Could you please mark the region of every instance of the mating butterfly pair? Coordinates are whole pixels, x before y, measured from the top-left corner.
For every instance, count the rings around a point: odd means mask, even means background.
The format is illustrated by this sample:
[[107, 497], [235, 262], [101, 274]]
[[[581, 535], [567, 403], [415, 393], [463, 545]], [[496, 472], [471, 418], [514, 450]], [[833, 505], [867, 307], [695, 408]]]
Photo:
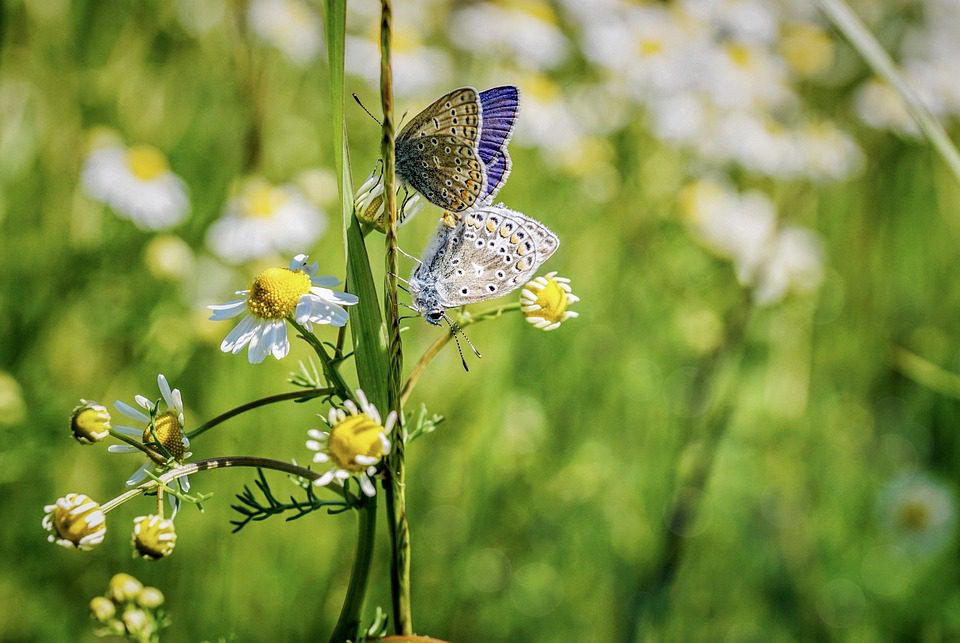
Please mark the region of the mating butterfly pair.
[[401, 180], [436, 205], [447, 211], [410, 280], [414, 308], [433, 324], [438, 324], [448, 309], [505, 295], [525, 284], [560, 245], [557, 236], [538, 221], [501, 205], [493, 205], [493, 199], [511, 173], [512, 163], [506, 148], [513, 131], [519, 105], [519, 92], [515, 86], [501, 86], [481, 92], [469, 87], [457, 89], [441, 97], [417, 115], [402, 130], [396, 140], [396, 171]]

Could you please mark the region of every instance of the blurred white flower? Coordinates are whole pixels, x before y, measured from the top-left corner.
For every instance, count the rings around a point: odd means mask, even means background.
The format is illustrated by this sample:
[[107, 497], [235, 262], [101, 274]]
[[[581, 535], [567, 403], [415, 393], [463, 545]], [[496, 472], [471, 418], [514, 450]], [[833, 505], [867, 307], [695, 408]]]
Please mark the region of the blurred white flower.
[[955, 502], [952, 494], [945, 486], [925, 474], [901, 476], [889, 483], [881, 494], [879, 503], [881, 519], [885, 528], [896, 543], [915, 553], [922, 554], [934, 554], [952, 535], [956, 517]]
[[151, 274], [156, 278], [174, 281], [182, 280], [189, 276], [192, 272], [194, 261], [193, 251], [185, 241], [176, 235], [164, 234], [155, 237], [148, 243], [144, 251], [144, 261]]
[[164, 155], [154, 147], [142, 145], [127, 148], [115, 142], [93, 148], [87, 157], [82, 170], [82, 184], [89, 195], [106, 204], [118, 215], [130, 220], [141, 229], [154, 230], [169, 228], [179, 224], [187, 214], [189, 207], [186, 187], [182, 179], [171, 171]]
[[584, 135], [582, 124], [566, 99], [559, 85], [542, 74], [532, 74], [517, 80], [517, 84], [519, 88], [524, 111], [535, 115], [536, 117], [518, 119], [514, 139], [523, 145], [530, 145], [554, 152], [576, 146]]
[[281, 51], [295, 64], [304, 66], [316, 58], [322, 45], [322, 37], [320, 16], [301, 0], [251, 0], [248, 17], [250, 26], [257, 35]]
[[313, 244], [322, 234], [327, 227], [326, 215], [308, 202], [299, 190], [291, 185], [275, 186], [261, 177], [252, 177], [243, 183], [237, 195], [227, 201], [223, 215], [211, 225], [206, 236], [206, 244], [218, 256], [227, 262], [236, 264], [281, 253], [287, 253]]
[[780, 16], [778, 10], [777, 2], [770, 0], [681, 0], [680, 6], [685, 13], [705, 23], [713, 25], [714, 29], [732, 40], [750, 43], [765, 44], [773, 43], [778, 36]]
[[557, 17], [548, 3], [543, 0], [508, 0], [500, 3], [472, 4], [456, 11], [450, 18], [451, 40], [455, 46], [480, 54], [486, 58], [505, 59], [520, 68], [539, 70], [554, 68], [565, 60], [569, 48], [568, 41], [558, 26]]
[[822, 245], [817, 235], [811, 231], [794, 227], [788, 227], [780, 230], [767, 250], [766, 255], [755, 280], [753, 295], [755, 303], [762, 306], [778, 303], [789, 293], [811, 293], [818, 289], [823, 279], [823, 256]]
[[823, 254], [819, 238], [811, 231], [794, 227], [778, 228], [775, 207], [765, 195], [756, 191], [739, 193], [724, 183], [706, 179], [697, 181], [685, 187], [680, 195], [680, 205], [695, 238], [709, 250], [733, 263], [737, 278], [741, 285], [752, 288], [754, 300], [758, 305], [770, 305], [778, 302], [791, 292], [812, 292], [820, 285], [823, 275]]
[[711, 180], [699, 180], [685, 187], [681, 194], [681, 206], [694, 235], [700, 243], [719, 256], [733, 261], [739, 282], [745, 285], [753, 284], [776, 230], [776, 213], [773, 203], [760, 192], [752, 191], [740, 194], [726, 184]]
[[[392, 61], [395, 89], [397, 96], [404, 98], [423, 95], [440, 87], [445, 87], [450, 81], [453, 69], [449, 54], [442, 49], [424, 45], [416, 34], [409, 30], [395, 30], [392, 54]], [[369, 37], [347, 36], [345, 46], [345, 63], [346, 71], [365, 80], [373, 86], [378, 86], [380, 73], [379, 59], [379, 33], [372, 33]]]
[[841, 180], [854, 174], [862, 167], [864, 159], [863, 152], [852, 137], [832, 123], [824, 122], [808, 125], [797, 132], [797, 144], [803, 160], [804, 174], [811, 179]]

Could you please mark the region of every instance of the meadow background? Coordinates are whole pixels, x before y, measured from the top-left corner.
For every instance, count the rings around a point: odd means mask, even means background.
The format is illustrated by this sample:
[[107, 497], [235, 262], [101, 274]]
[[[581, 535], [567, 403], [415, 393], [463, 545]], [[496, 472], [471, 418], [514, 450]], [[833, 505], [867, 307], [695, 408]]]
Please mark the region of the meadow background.
[[[447, 417], [437, 432], [408, 449], [408, 503], [413, 541], [413, 600], [416, 631], [453, 641], [800, 640], [956, 640], [960, 635], [960, 593], [955, 498], [959, 469], [960, 195], [958, 181], [919, 135], [894, 92], [879, 81], [809, 2], [698, 0], [651, 3], [510, 0], [495, 2], [396, 2], [397, 111], [414, 113], [449, 88], [516, 83], [522, 94], [511, 177], [499, 198], [556, 230], [562, 247], [544, 268], [571, 278], [580, 316], [545, 334], [515, 315], [471, 327], [468, 335], [485, 356], [464, 373], [452, 345], [433, 363], [411, 400]], [[139, 459], [71, 441], [66, 418], [81, 396], [106, 404], [154, 393], [157, 372], [183, 391], [188, 427], [251, 399], [288, 390], [287, 375], [310, 350], [296, 342], [288, 359], [255, 365], [217, 349], [231, 325], [207, 321], [206, 305], [225, 302], [263, 268], [308, 251], [324, 273], [344, 277], [320, 2], [4, 0], [0, 6], [0, 465], [0, 640], [16, 641], [93, 640], [86, 604], [120, 570], [164, 590], [173, 623], [168, 640], [310, 640], [328, 636], [341, 603], [353, 552], [353, 519], [316, 514], [289, 524], [275, 518], [230, 535], [232, 496], [255, 477], [249, 469], [195, 475], [194, 489], [215, 494], [202, 514], [189, 506], [177, 517], [178, 545], [170, 560], [131, 560], [128, 521], [149, 510], [149, 499], [110, 513], [106, 543], [83, 555], [46, 543], [41, 506], [72, 490], [103, 501], [120, 493]], [[853, 3], [932, 110], [954, 134], [960, 10], [944, 0]], [[154, 146], [187, 188], [189, 211], [176, 225], [146, 230], [100, 200], [81, 178], [90, 152], [105, 144]], [[219, 248], [213, 225], [250, 176], [298, 189], [324, 233], [244, 258]], [[243, 453], [308, 462], [305, 435], [323, 406], [275, 405], [242, 416], [194, 441], [194, 458]], [[376, 2], [348, 2], [347, 87], [377, 106]], [[379, 155], [379, 127], [351, 104], [346, 111], [355, 186], [361, 184]], [[419, 255], [439, 213], [429, 206], [399, 232], [401, 248]], [[366, 612], [390, 602], [385, 537], [376, 558]], [[404, 335], [407, 368], [441, 331], [413, 318]], [[380, 279], [382, 236], [367, 240]], [[670, 520], [678, 502], [696, 513], [683, 525]], [[670, 582], [651, 581], [674, 551]]]

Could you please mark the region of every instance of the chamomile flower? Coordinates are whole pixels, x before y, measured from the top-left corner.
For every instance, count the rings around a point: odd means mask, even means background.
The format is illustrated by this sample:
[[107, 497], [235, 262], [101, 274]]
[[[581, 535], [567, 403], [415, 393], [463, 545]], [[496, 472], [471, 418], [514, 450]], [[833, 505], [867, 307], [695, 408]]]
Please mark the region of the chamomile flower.
[[280, 50], [295, 64], [304, 66], [317, 57], [322, 44], [320, 17], [306, 4], [298, 0], [252, 0], [249, 9], [249, 23], [254, 32], [264, 40]]
[[313, 482], [318, 486], [324, 486], [333, 481], [343, 482], [356, 475], [363, 493], [372, 497], [376, 492], [372, 479], [376, 472], [378, 463], [390, 453], [391, 443], [389, 436], [397, 421], [396, 411], [391, 411], [383, 423], [379, 411], [367, 399], [363, 391], [358, 389], [356, 393], [357, 405], [351, 399], [344, 402], [344, 409], [331, 408], [327, 418], [328, 431], [312, 429], [307, 432], [310, 438], [306, 443], [307, 448], [316, 452], [312, 462], [324, 464], [331, 463], [332, 467]]
[[288, 355], [290, 347], [286, 327], [287, 318], [292, 317], [310, 331], [313, 323], [342, 327], [348, 322], [348, 313], [343, 307], [355, 304], [359, 301], [355, 295], [330, 289], [340, 282], [335, 278], [314, 276], [318, 265], [307, 263], [308, 255], [301, 254], [294, 257], [287, 268], [270, 268], [258, 275], [249, 289], [235, 292], [243, 298], [220, 305], [207, 306], [213, 311], [210, 320], [230, 319], [246, 313], [240, 322], [226, 337], [221, 344], [221, 351], [236, 354], [249, 344], [248, 357], [249, 363], [261, 363], [270, 353], [278, 360]]
[[568, 310], [568, 306], [579, 301], [579, 297], [573, 294], [570, 285], [570, 279], [563, 277], [557, 277], [557, 272], [553, 271], [541, 276], [537, 277], [528, 283], [521, 292], [521, 309], [528, 323], [537, 328], [548, 331], [558, 328], [564, 321], [578, 316], [577, 312]]
[[48, 540], [69, 549], [74, 548], [85, 551], [92, 549], [103, 541], [106, 533], [106, 520], [105, 515], [99, 504], [84, 494], [71, 493], [58, 499], [55, 503], [44, 507], [45, 515], [41, 524], [49, 533]]
[[171, 171], [164, 155], [153, 146], [139, 145], [127, 148], [114, 142], [93, 149], [85, 161], [82, 172], [82, 183], [88, 194], [109, 206], [118, 215], [131, 221], [141, 229], [158, 230], [172, 227], [180, 223], [187, 214], [189, 207], [186, 187], [182, 179]]
[[[384, 214], [385, 210], [384, 203], [383, 175], [382, 164], [378, 162], [372, 173], [356, 192], [354, 203], [354, 209], [358, 219], [364, 223], [371, 225], [380, 232], [384, 232], [385, 228]], [[424, 207], [419, 193], [405, 194], [403, 189], [398, 187], [398, 204], [400, 210], [398, 216], [398, 225], [404, 224], [416, 215]], [[399, 199], [403, 195], [403, 200]]]
[[[145, 428], [126, 426], [115, 426], [114, 430], [132, 439], [140, 441], [157, 454], [160, 459], [172, 458], [178, 464], [193, 455], [188, 451], [189, 441], [184, 432], [184, 413], [181, 392], [177, 389], [171, 389], [164, 375], [159, 374], [157, 380], [162, 399], [163, 409], [161, 413], [161, 404], [139, 394], [135, 398], [136, 403], [143, 411], [118, 400], [114, 405], [117, 411]], [[147, 471], [156, 466], [154, 460], [149, 460], [135, 471], [125, 483], [129, 486], [133, 486], [146, 479]], [[108, 451], [115, 453], [125, 453], [140, 452], [137, 448], [127, 444], [109, 446]], [[187, 476], [176, 479], [181, 493], [187, 493], [190, 487]], [[169, 497], [174, 511], [179, 507], [179, 501], [172, 493]]]
[[175, 547], [177, 536], [173, 520], [165, 519], [158, 515], [138, 516], [134, 520], [134, 526], [131, 544], [136, 555], [148, 560], [156, 560], [170, 555]]
[[111, 418], [107, 409], [102, 405], [81, 399], [81, 404], [73, 409], [70, 419], [70, 426], [72, 437], [82, 444], [92, 444], [100, 441], [109, 435]]
[[309, 202], [297, 188], [291, 185], [276, 186], [261, 178], [255, 176], [244, 183], [237, 194], [227, 202], [222, 216], [210, 226], [206, 236], [206, 243], [214, 253], [228, 263], [236, 264], [281, 253], [286, 253], [313, 243], [323, 234], [327, 226], [326, 215]]
[[549, 3], [543, 0], [510, 0], [506, 2], [470, 4], [455, 12], [451, 18], [453, 40], [457, 45], [487, 57], [498, 54], [507, 57], [511, 63], [523, 67], [541, 70], [555, 67], [565, 60], [569, 47], [567, 40], [558, 26], [558, 20]]
[[901, 476], [891, 482], [881, 494], [879, 506], [883, 524], [891, 537], [900, 545], [917, 554], [932, 554], [939, 550], [951, 536], [955, 522], [955, 502], [950, 490], [927, 475]]

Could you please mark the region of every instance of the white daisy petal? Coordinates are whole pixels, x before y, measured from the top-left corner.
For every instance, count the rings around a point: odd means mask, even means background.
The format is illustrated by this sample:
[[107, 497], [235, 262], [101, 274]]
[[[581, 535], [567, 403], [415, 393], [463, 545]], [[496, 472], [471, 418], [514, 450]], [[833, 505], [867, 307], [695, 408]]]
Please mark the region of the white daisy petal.
[[167, 380], [163, 374], [158, 374], [157, 382], [162, 396], [168, 407], [174, 407], [172, 392]]
[[209, 319], [216, 321], [234, 318], [243, 313], [246, 309], [246, 299], [240, 299], [220, 305], [208, 305], [207, 308], [213, 311]]
[[220, 349], [224, 352], [231, 352], [235, 354], [241, 351], [255, 334], [258, 326], [256, 319], [252, 316], [248, 315], [235, 327], [231, 330], [221, 344]]
[[319, 478], [314, 481], [314, 485], [319, 486], [325, 486], [330, 483], [333, 479], [335, 470], [331, 469], [324, 473]]
[[123, 414], [130, 418], [143, 423], [149, 423], [149, 417], [137, 409], [121, 401], [117, 400], [114, 404], [114, 407]]
[[140, 450], [130, 445], [124, 444], [122, 445], [112, 445], [108, 446], [108, 452], [113, 453], [130, 453], [135, 452]]
[[362, 473], [359, 479], [361, 488], [364, 494], [369, 497], [373, 497], [376, 493], [376, 489], [366, 473]]

